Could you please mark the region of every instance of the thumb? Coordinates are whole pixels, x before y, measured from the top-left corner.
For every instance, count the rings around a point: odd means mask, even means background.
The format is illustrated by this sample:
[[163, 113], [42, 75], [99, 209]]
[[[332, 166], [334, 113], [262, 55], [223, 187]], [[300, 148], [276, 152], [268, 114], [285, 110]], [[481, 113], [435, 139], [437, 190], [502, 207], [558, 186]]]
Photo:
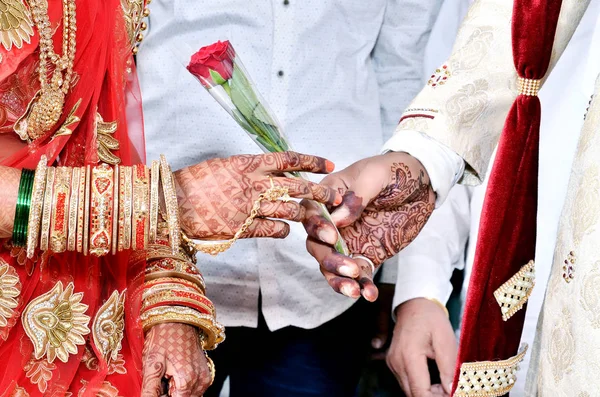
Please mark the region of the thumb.
[[451, 385], [453, 380], [455, 367], [457, 356], [457, 343], [450, 321], [444, 317], [445, 324], [440, 325], [433, 334], [433, 347], [435, 356], [435, 360], [439, 370], [442, 386], [449, 395], [451, 391]]
[[352, 224], [359, 219], [370, 200], [378, 194], [378, 192], [371, 192], [365, 191], [366, 189], [358, 184], [354, 190], [348, 190], [343, 196], [342, 202], [331, 215], [334, 222], [337, 227], [345, 227]]

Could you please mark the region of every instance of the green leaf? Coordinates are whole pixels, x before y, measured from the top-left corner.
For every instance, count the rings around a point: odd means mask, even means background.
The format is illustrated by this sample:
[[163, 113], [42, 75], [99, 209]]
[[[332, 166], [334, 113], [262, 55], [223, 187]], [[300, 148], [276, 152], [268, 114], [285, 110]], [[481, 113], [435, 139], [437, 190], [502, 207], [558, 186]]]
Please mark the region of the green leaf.
[[219, 85], [223, 85], [227, 82], [218, 72], [211, 69], [209, 69], [209, 72], [212, 79], [215, 83]]

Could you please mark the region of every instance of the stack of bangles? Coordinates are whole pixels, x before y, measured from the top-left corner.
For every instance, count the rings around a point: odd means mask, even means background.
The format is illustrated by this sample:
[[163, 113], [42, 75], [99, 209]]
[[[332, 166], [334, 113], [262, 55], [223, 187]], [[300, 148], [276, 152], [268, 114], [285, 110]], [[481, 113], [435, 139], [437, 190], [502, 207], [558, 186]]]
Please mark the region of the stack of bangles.
[[163, 155], [160, 161], [153, 161], [151, 169], [143, 165], [125, 166], [101, 164], [81, 167], [47, 167], [47, 158], [43, 156], [35, 171], [23, 169], [19, 188], [13, 233], [13, 246], [26, 248], [28, 258], [32, 258], [36, 249], [58, 253], [70, 251], [91, 255], [101, 256], [126, 250], [145, 250], [156, 241], [159, 216], [159, 197], [161, 190], [164, 201], [167, 227], [172, 252], [176, 252], [181, 242], [177, 200], [174, 177]]
[[[31, 259], [37, 249], [59, 253], [71, 251], [89, 255], [101, 256], [131, 249], [130, 263], [141, 260], [146, 262], [141, 285], [132, 295], [141, 299], [140, 317], [145, 332], [155, 325], [165, 323], [183, 323], [198, 328], [202, 349], [212, 350], [225, 338], [223, 326], [217, 322], [214, 305], [205, 295], [204, 279], [195, 264], [195, 251], [190, 251], [182, 239], [174, 177], [164, 155], [149, 168], [143, 165], [125, 166], [101, 164], [81, 167], [48, 167], [46, 157], [42, 156], [36, 170], [23, 170], [19, 187], [12, 242], [14, 247], [26, 247], [27, 255]], [[210, 370], [214, 380], [214, 366], [208, 358]], [[161, 197], [164, 203], [164, 211], [159, 207]]]

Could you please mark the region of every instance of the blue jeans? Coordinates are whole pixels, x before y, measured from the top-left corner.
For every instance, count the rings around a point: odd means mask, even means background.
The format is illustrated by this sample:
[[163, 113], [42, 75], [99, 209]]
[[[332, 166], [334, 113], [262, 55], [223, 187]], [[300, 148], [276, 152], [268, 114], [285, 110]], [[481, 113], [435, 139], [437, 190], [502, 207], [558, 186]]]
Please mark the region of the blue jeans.
[[230, 327], [226, 330], [227, 340], [209, 355], [215, 361], [217, 377], [214, 384], [206, 393], [204, 397], [218, 397], [225, 378], [230, 375], [230, 397], [313, 397], [317, 396], [330, 397], [350, 397], [354, 395], [369, 348], [369, 328], [371, 324], [367, 303], [361, 300], [343, 314], [318, 328], [310, 330], [293, 327], [289, 327], [273, 332], [269, 330], [262, 315], [260, 314], [258, 328]]

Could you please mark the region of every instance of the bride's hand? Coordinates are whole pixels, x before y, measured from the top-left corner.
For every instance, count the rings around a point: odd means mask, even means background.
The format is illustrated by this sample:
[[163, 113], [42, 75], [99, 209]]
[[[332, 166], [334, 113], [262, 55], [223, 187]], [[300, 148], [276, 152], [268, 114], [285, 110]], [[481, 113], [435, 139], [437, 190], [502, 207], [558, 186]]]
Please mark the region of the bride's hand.
[[[250, 214], [252, 208], [259, 195], [271, 187], [271, 176], [274, 185], [287, 188], [289, 196], [297, 198], [306, 198], [330, 205], [339, 204], [343, 198], [335, 189], [295, 178], [285, 178], [282, 173], [299, 171], [323, 174], [333, 172], [334, 164], [323, 158], [290, 152], [259, 155], [239, 155], [224, 159], [213, 159], [180, 170], [175, 173], [182, 228], [190, 237], [207, 240], [219, 240], [230, 239], [241, 227]], [[296, 221], [304, 221], [305, 209], [295, 201], [284, 202], [280, 200], [272, 202], [264, 200], [261, 204], [258, 216], [242, 238], [262, 237], [285, 238], [289, 232], [289, 225], [284, 222], [265, 218], [275, 218]]]

